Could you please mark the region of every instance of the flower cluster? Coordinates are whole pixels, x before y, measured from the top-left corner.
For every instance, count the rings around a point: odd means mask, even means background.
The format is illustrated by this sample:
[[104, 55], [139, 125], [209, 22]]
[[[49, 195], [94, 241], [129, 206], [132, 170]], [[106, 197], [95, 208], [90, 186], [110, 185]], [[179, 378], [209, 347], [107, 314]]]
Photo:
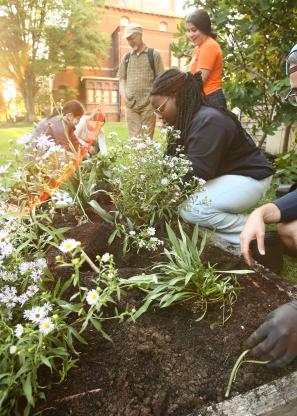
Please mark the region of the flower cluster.
[[[38, 201], [44, 193], [51, 193], [51, 189], [55, 187], [57, 183], [63, 176], [72, 162], [70, 157], [62, 146], [56, 144], [52, 138], [43, 134], [37, 137], [30, 136], [29, 141], [27, 136], [18, 142], [23, 145], [23, 151], [24, 157], [18, 160], [18, 169], [13, 173], [9, 179], [9, 184], [12, 191], [10, 197], [17, 205], [24, 201], [29, 205]], [[59, 203], [61, 198], [57, 197]]]
[[[156, 240], [150, 240], [144, 234], [146, 228], [157, 223], [159, 219], [163, 219], [167, 222], [178, 215], [178, 207], [192, 194], [203, 190], [204, 180], [194, 177], [191, 163], [183, 153], [181, 148], [177, 146], [175, 155], [164, 155], [165, 145], [154, 141], [145, 135], [131, 138], [121, 151], [121, 158], [123, 162], [119, 163], [113, 168], [110, 181], [114, 189], [112, 197], [115, 205], [122, 219], [121, 225], [131, 222], [132, 226], [124, 226], [121, 230], [126, 236], [133, 228], [137, 236], [132, 236], [134, 244], [139, 248], [148, 247], [156, 249], [160, 242]], [[178, 140], [179, 133], [170, 128], [170, 136]], [[168, 128], [163, 133], [168, 134]], [[131, 235], [127, 235], [132, 241]]]
[[129, 244], [133, 246], [138, 250], [143, 248], [149, 251], [156, 251], [160, 247], [164, 246], [164, 241], [160, 239], [156, 236], [156, 229], [153, 227], [141, 226], [134, 230], [129, 231], [125, 230], [126, 234], [128, 233], [127, 239], [129, 240]]

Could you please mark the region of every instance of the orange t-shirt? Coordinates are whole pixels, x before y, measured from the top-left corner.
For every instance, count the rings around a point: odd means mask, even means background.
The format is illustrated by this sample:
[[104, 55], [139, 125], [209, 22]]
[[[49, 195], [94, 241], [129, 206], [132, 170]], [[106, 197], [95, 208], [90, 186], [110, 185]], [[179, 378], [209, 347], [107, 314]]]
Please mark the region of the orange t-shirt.
[[211, 70], [208, 78], [204, 84], [203, 87], [205, 95], [208, 95], [222, 88], [222, 79], [223, 57], [222, 51], [218, 43], [211, 37], [207, 37], [207, 38], [201, 45], [196, 47], [193, 52], [191, 61], [189, 67], [189, 71], [193, 74], [195, 74], [199, 68], [204, 69]]

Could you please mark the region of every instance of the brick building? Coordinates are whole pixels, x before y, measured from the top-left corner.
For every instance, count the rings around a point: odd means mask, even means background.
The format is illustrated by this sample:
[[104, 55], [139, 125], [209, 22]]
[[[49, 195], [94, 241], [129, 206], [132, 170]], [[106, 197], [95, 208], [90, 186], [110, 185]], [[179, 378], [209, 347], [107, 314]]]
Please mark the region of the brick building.
[[172, 66], [180, 66], [178, 61], [172, 55], [170, 49], [170, 45], [173, 40], [173, 35], [177, 30], [177, 25], [181, 19], [175, 12], [175, 0], [163, 1], [164, 5], [163, 8], [158, 0], [147, 1], [141, 0], [110, 0], [105, 2], [104, 12], [102, 20], [100, 24], [104, 34], [110, 37], [110, 47], [108, 51], [107, 58], [104, 62], [100, 63], [100, 68], [96, 69], [85, 67], [80, 78], [70, 67], [57, 75], [54, 81], [54, 89], [59, 90], [76, 89], [78, 99], [85, 104], [87, 111], [91, 111], [99, 106], [103, 109], [109, 121], [118, 121], [123, 117], [124, 104], [119, 95], [119, 83], [116, 75], [121, 58], [130, 50], [127, 40], [123, 39], [124, 27], [128, 24], [134, 22], [140, 23], [144, 28], [143, 38], [145, 43], [150, 47], [156, 48], [161, 54], [166, 69]]

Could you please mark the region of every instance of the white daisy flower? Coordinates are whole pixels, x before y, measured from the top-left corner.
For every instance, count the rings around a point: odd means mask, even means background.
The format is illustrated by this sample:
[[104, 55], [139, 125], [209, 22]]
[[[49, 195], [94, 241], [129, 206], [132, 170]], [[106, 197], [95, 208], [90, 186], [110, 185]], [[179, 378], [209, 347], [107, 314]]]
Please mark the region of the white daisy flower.
[[67, 239], [63, 241], [62, 242], [59, 247], [60, 251], [61, 251], [64, 253], [72, 252], [74, 249], [80, 245], [80, 242], [75, 240], [76, 239]]
[[106, 263], [107, 262], [110, 260], [110, 254], [109, 253], [105, 253], [101, 258], [102, 262]]
[[36, 146], [38, 149], [47, 150], [51, 147], [56, 145], [53, 139], [48, 136], [45, 135], [45, 134], [41, 134], [36, 140]]
[[40, 332], [41, 332], [45, 335], [49, 334], [55, 327], [55, 326], [51, 319], [49, 318], [44, 318], [46, 319], [42, 319], [39, 324], [39, 328]]
[[10, 346], [9, 351], [10, 354], [15, 354], [17, 350], [17, 347], [15, 345], [11, 345], [13, 346]]
[[46, 317], [47, 313], [46, 309], [44, 307], [40, 307], [36, 306], [38, 307], [34, 307], [30, 310], [25, 310], [24, 315], [25, 319], [29, 320], [34, 323], [38, 323], [43, 319]]
[[21, 324], [17, 324], [15, 328], [14, 334], [15, 332], [16, 337], [20, 338], [22, 336], [24, 329], [24, 328]]
[[0, 244], [3, 243], [5, 243], [8, 239], [9, 241], [9, 233], [5, 230], [1, 230], [0, 233]]
[[89, 305], [95, 305], [97, 302], [99, 298], [99, 296], [98, 292], [94, 289], [92, 290], [90, 290], [87, 294], [86, 300]]

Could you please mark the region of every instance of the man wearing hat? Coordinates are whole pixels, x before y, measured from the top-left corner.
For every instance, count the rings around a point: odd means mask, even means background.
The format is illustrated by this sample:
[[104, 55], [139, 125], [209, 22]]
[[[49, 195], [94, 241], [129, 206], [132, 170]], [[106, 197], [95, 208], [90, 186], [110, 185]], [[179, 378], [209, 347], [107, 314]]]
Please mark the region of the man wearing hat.
[[152, 48], [148, 48], [143, 41], [143, 28], [140, 24], [132, 23], [125, 27], [124, 36], [131, 48], [131, 52], [127, 53], [123, 58], [120, 64], [118, 72], [118, 76], [120, 80], [120, 95], [124, 98], [126, 106], [126, 119], [128, 127], [129, 136], [134, 137], [140, 134], [143, 125], [147, 126], [149, 135], [152, 139], [154, 133], [156, 118], [154, 111], [150, 104], [150, 91], [154, 80], [164, 69], [161, 57], [158, 51]]
[[[295, 190], [271, 203], [266, 204], [254, 210], [248, 219], [241, 235], [241, 251], [249, 265], [253, 264], [252, 254], [250, 250], [250, 242], [256, 239], [259, 253], [264, 256], [265, 254], [265, 224], [277, 224], [277, 232], [286, 250], [293, 255], [297, 256], [297, 190]], [[260, 359], [271, 360], [270, 366], [279, 367], [289, 363], [297, 356], [297, 301], [295, 300], [281, 306], [271, 313], [266, 320], [250, 337], [247, 342], [247, 346], [252, 349], [253, 355]], [[285, 100], [297, 108], [297, 43], [292, 49], [286, 60], [286, 72], [290, 79], [291, 89]]]

